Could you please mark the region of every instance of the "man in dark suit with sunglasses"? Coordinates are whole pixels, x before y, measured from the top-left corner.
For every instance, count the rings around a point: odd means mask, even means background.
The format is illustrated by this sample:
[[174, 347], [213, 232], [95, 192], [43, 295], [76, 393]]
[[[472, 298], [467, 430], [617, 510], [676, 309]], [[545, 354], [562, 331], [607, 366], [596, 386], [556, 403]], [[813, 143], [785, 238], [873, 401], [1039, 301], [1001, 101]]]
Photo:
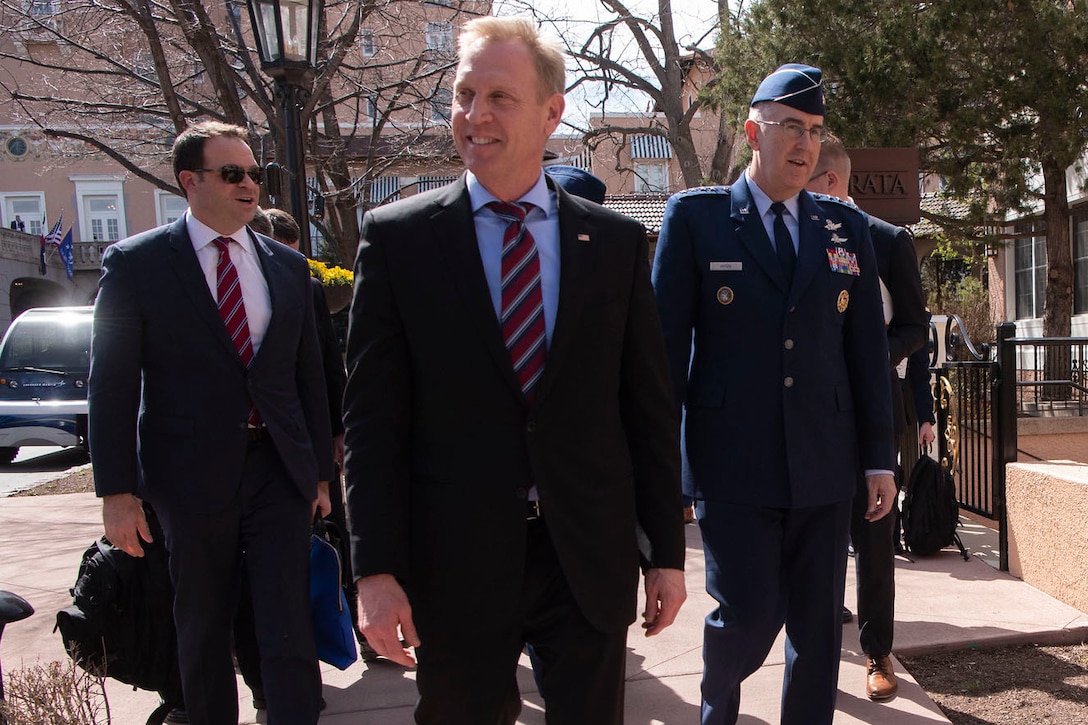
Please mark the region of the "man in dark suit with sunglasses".
[[251, 583], [270, 722], [316, 723], [320, 705], [320, 679], [309, 615], [307, 577], [310, 528], [315, 511], [329, 512], [328, 481], [333, 472], [328, 409], [314, 320], [308, 266], [303, 256], [245, 228], [257, 208], [262, 171], [255, 163], [244, 128], [209, 121], [189, 128], [174, 141], [174, 174], [190, 205], [180, 220], [111, 245], [103, 257], [92, 344], [89, 437], [107, 538], [130, 555], [142, 556], [141, 541], [152, 541], [140, 499], [150, 502], [161, 521], [170, 557], [182, 681], [189, 722], [215, 725], [238, 722], [238, 699], [231, 653], [230, 627], [242, 557]]

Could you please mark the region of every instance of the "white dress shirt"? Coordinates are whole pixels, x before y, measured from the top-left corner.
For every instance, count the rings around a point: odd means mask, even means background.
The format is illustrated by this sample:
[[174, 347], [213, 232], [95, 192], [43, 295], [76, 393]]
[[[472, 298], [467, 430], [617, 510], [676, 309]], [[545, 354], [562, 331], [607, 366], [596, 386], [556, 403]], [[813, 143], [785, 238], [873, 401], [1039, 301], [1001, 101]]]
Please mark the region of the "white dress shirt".
[[219, 259], [219, 250], [212, 242], [221, 236], [229, 236], [232, 240], [229, 248], [231, 259], [238, 274], [254, 355], [258, 352], [269, 324], [271, 313], [271, 303], [268, 285], [253, 247], [253, 242], [244, 226], [230, 235], [221, 235], [197, 219], [188, 209], [186, 215], [186, 227], [213, 299], [217, 303], [217, 267]]

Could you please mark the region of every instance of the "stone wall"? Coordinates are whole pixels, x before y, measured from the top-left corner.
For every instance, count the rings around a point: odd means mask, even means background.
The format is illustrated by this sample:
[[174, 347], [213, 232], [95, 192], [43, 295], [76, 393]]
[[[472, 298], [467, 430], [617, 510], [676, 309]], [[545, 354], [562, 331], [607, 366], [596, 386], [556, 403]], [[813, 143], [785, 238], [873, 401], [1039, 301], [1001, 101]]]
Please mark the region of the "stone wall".
[[[1069, 460], [1050, 460], [1046, 462], [1009, 464], [1006, 469], [1010, 572], [1024, 581], [1083, 612], [1088, 612], [1088, 491], [1088, 464]], [[1082, 446], [1080, 453], [1082, 459], [1086, 452]]]

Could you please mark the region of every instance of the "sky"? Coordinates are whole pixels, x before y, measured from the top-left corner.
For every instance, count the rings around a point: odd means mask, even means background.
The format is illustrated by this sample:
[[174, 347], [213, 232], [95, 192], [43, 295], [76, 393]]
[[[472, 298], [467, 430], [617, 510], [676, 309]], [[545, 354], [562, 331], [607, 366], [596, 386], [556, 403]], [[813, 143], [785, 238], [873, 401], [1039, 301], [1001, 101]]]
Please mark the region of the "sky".
[[[531, 0], [531, 4], [539, 17], [564, 18], [563, 35], [566, 40], [588, 35], [600, 22], [616, 17], [594, 0]], [[672, 0], [673, 17], [678, 41], [682, 47], [700, 40], [699, 47], [712, 50], [716, 33], [707, 36], [707, 30], [717, 26], [717, 0]], [[586, 115], [593, 101], [598, 99], [604, 92], [599, 88], [578, 89], [568, 94], [565, 123], [584, 128]], [[622, 96], [614, 95], [608, 101], [610, 111], [646, 111], [650, 101], [643, 95]], [[628, 0], [624, 3], [632, 12], [649, 18], [657, 25], [658, 0]], [[496, 14], [526, 14], [524, 8], [526, 0], [496, 0]], [[640, 55], [632, 42], [625, 46], [621, 43], [613, 43], [613, 57], [632, 58], [632, 63], [638, 63]], [[545, 35], [555, 35], [556, 30], [546, 25], [541, 28]], [[568, 85], [573, 79], [568, 72]]]

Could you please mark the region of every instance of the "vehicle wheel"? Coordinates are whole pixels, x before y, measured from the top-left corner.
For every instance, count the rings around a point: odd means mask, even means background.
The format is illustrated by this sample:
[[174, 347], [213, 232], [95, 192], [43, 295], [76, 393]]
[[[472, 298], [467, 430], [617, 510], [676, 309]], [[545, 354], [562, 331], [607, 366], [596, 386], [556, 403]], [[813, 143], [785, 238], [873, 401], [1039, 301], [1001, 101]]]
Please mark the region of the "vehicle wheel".
[[18, 452], [18, 447], [6, 447], [4, 448], [0, 448], [0, 464], [10, 464], [16, 456]]

